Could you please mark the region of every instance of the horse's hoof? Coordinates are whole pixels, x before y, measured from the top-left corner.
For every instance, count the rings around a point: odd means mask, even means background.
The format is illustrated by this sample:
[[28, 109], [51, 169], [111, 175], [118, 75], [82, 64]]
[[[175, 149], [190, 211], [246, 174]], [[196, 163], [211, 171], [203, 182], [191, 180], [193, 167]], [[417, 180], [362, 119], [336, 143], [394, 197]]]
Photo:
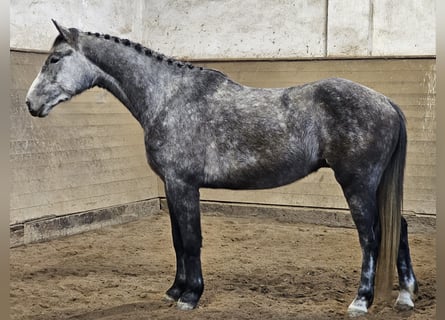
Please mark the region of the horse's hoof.
[[177, 308], [180, 310], [192, 310], [196, 308], [198, 304], [200, 296], [200, 293], [199, 295], [195, 292], [190, 290], [185, 292], [181, 295], [181, 296], [177, 301]]
[[167, 302], [176, 302], [176, 300], [174, 298], [167, 294], [164, 294], [164, 298], [163, 300]]
[[362, 316], [367, 314], [367, 303], [365, 302], [367, 301], [354, 299], [354, 301], [349, 305], [348, 310], [348, 315], [351, 317], [355, 317]]
[[186, 311], [188, 310], [192, 310], [196, 308], [196, 305], [195, 305], [191, 303], [181, 301], [181, 299], [180, 298], [177, 302], [177, 309]]
[[395, 308], [400, 311], [405, 311], [412, 310], [414, 307], [414, 302], [413, 304], [411, 293], [406, 290], [401, 290], [395, 304]]

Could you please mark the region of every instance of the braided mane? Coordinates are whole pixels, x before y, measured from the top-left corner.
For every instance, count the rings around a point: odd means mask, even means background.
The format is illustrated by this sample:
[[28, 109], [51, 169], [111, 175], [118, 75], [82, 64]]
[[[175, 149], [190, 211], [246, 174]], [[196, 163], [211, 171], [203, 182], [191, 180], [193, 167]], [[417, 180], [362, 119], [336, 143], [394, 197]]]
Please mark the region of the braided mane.
[[[134, 50], [141, 54], [143, 54], [149, 57], [152, 57], [161, 62], [165, 60], [167, 64], [175, 66], [179, 68], [186, 67], [190, 69], [194, 69], [195, 67], [194, 65], [188, 62], [184, 62], [165, 55], [148, 48], [138, 43], [133, 42], [128, 39], [122, 39], [118, 37], [105, 34], [86, 32], [85, 34], [110, 41], [114, 41], [116, 43], [122, 44], [122, 45], [134, 48]], [[56, 38], [54, 45], [56, 45], [60, 36]], [[205, 68], [197, 67], [198, 69], [202, 70]]]

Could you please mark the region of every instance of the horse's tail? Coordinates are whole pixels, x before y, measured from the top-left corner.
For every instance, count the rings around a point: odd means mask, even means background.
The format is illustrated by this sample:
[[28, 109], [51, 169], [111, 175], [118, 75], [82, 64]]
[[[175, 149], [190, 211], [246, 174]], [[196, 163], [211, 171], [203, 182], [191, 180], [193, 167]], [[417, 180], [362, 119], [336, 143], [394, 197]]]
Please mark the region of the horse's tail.
[[379, 217], [381, 236], [377, 262], [376, 279], [376, 294], [380, 295], [386, 298], [390, 295], [392, 288], [394, 276], [394, 272], [396, 268], [400, 238], [401, 215], [403, 199], [403, 189], [405, 162], [406, 158], [407, 138], [405, 118], [399, 107], [391, 102], [392, 105], [399, 115], [399, 131], [398, 140], [391, 158], [382, 176], [378, 189], [378, 199]]

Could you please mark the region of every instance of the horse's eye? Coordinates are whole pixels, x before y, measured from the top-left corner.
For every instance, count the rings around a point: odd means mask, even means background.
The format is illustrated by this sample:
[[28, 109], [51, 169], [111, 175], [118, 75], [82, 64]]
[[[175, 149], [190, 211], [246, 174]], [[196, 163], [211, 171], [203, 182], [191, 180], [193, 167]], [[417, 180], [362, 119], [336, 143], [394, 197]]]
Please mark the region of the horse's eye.
[[52, 64], [57, 63], [57, 62], [61, 60], [59, 59], [61, 58], [57, 57], [53, 56], [55, 57], [51, 57], [50, 62]]

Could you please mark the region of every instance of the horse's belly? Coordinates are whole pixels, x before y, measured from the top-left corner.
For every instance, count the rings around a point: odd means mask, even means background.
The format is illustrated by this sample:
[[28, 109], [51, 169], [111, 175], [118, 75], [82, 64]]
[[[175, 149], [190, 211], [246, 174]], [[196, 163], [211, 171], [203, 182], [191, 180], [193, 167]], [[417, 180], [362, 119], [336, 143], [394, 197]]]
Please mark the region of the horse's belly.
[[258, 162], [253, 164], [248, 164], [241, 162], [234, 162], [228, 161], [221, 163], [206, 166], [205, 175], [205, 187], [216, 188], [241, 189], [262, 189], [278, 187], [291, 183], [306, 176], [310, 173], [318, 169], [321, 165], [315, 165], [310, 163], [286, 162], [281, 162], [278, 160], [274, 163], [266, 164]]

